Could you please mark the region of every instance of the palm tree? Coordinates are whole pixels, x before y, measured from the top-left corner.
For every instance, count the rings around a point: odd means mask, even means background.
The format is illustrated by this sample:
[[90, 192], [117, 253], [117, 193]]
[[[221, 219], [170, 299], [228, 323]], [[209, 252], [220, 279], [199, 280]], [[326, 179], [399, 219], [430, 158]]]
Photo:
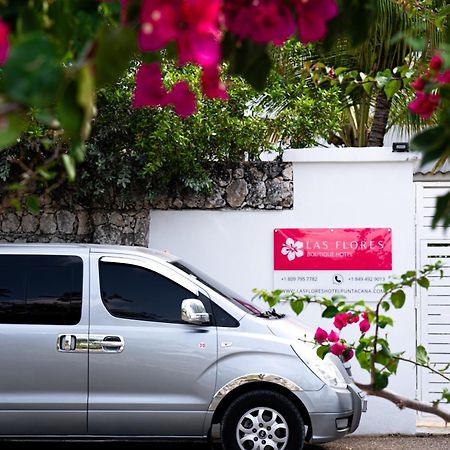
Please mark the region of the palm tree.
[[[309, 80], [319, 88], [340, 85], [343, 114], [343, 123], [340, 132], [330, 134], [329, 142], [340, 146], [382, 146], [387, 130], [396, 124], [411, 131], [416, 131], [425, 124], [408, 114], [407, 105], [413, 97], [413, 90], [408, 86], [414, 71], [427, 61], [442, 39], [443, 31], [436, 28], [432, 15], [420, 8], [408, 13], [397, 0], [377, 0], [378, 10], [377, 18], [373, 24], [367, 40], [357, 48], [352, 47], [348, 40], [340, 39], [327, 49], [321, 44], [305, 47], [290, 41], [284, 48], [274, 49], [273, 56], [276, 69], [282, 72], [288, 82], [294, 82], [307, 73]], [[269, 99], [262, 96], [259, 103], [268, 108], [281, 108]], [[416, 45], [419, 41], [425, 43], [420, 50]], [[442, 0], [435, 0], [436, 8], [442, 4]]]

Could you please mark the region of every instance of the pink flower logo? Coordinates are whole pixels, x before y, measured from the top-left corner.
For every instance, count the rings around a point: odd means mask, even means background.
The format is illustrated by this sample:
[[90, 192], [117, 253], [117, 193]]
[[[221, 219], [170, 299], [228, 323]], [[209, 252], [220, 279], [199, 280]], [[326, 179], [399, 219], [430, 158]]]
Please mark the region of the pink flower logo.
[[295, 258], [299, 258], [303, 256], [304, 254], [303, 249], [302, 251], [303, 245], [304, 244], [300, 241], [295, 241], [291, 238], [287, 238], [285, 243], [283, 245], [281, 251], [281, 253], [287, 257], [289, 261], [293, 261]]

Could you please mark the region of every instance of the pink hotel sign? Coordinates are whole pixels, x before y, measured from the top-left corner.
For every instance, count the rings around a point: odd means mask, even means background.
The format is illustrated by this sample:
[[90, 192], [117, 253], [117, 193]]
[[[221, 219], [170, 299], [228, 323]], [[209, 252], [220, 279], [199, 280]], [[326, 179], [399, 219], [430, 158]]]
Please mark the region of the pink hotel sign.
[[328, 270], [357, 271], [392, 271], [392, 230], [388, 228], [314, 228], [286, 229], [280, 228], [274, 230], [274, 271], [324, 271]]

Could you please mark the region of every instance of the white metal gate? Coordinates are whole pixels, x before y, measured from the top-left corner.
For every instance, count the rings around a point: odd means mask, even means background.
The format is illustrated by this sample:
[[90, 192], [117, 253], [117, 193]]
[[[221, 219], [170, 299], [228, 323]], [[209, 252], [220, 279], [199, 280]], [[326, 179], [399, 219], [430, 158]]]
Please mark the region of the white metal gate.
[[[416, 212], [417, 262], [418, 269], [429, 263], [440, 261], [444, 264], [444, 277], [442, 278], [437, 274], [430, 277], [430, 288], [427, 290], [420, 288], [417, 293], [417, 343], [426, 346], [432, 364], [437, 370], [441, 370], [450, 363], [450, 230], [446, 231], [443, 227], [431, 228], [431, 222], [434, 214], [436, 197], [446, 193], [450, 188], [450, 182], [424, 182], [416, 184], [417, 203]], [[440, 398], [444, 388], [450, 389], [450, 383], [436, 373], [429, 370], [421, 369], [418, 374], [418, 393], [421, 400], [431, 402]], [[450, 368], [445, 371], [445, 376], [450, 377]], [[450, 405], [440, 405], [450, 412]]]

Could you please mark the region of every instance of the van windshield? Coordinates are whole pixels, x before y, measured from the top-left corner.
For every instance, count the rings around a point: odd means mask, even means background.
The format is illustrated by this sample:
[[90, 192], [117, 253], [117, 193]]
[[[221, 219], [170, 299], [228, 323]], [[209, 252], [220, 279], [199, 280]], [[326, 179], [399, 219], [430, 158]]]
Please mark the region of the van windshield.
[[264, 313], [255, 305], [244, 299], [240, 295], [190, 264], [184, 261], [179, 260], [177, 261], [172, 261], [171, 264], [186, 273], [192, 276], [219, 294], [225, 297], [242, 310], [248, 313], [258, 316], [262, 316]]

